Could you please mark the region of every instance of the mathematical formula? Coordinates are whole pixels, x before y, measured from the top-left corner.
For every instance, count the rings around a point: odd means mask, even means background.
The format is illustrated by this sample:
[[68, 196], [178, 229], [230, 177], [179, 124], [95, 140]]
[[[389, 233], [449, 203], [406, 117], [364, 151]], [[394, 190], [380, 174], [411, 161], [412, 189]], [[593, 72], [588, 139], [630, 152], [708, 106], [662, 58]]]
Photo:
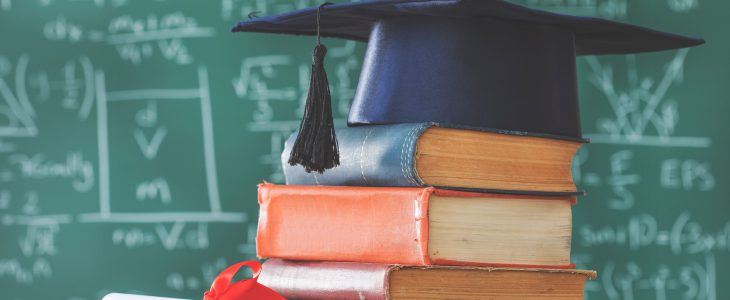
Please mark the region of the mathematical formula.
[[721, 252], [730, 252], [730, 221], [720, 228], [704, 228], [700, 222], [693, 219], [690, 212], [685, 211], [678, 216], [671, 223], [663, 224], [659, 223], [653, 215], [643, 214], [630, 217], [626, 223], [596, 227], [587, 223], [575, 228], [575, 233], [578, 237], [578, 243], [584, 248], [613, 246], [624, 247], [635, 252], [644, 248], [664, 248], [676, 255]]
[[[602, 273], [597, 280], [586, 282], [586, 299], [605, 298], [613, 300], [654, 299], [658, 300], [679, 299], [717, 300], [717, 267], [714, 255], [708, 254], [696, 259], [686, 260], [680, 267], [670, 267], [664, 264], [657, 267], [649, 267], [644, 263], [631, 260], [621, 263], [610, 261], [601, 267]], [[592, 256], [577, 254], [578, 259], [585, 259], [586, 262], [590, 262]]]

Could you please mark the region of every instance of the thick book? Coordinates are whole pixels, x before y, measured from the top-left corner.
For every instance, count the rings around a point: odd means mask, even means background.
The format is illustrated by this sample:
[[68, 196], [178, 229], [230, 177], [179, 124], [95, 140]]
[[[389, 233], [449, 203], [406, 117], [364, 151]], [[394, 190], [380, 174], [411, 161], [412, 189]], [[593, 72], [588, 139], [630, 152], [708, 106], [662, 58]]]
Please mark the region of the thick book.
[[260, 211], [256, 243], [257, 255], [262, 258], [279, 258], [299, 260], [353, 261], [417, 266], [432, 265], [472, 265], [570, 268], [571, 210], [576, 196], [559, 196], [492, 194], [425, 188], [298, 186], [265, 184], [259, 186]]
[[288, 299], [386, 300], [395, 299], [549, 299], [554, 300], [583, 299], [585, 280], [596, 278], [596, 273], [592, 271], [565, 269], [544, 269], [436, 266], [428, 267], [407, 267], [392, 265], [344, 262], [312, 262], [271, 259], [264, 263], [258, 281]]
[[350, 127], [336, 129], [340, 158], [340, 165], [321, 174], [315, 172], [307, 173], [302, 166], [287, 164], [296, 133], [289, 138], [282, 153], [282, 163], [287, 185], [397, 186], [402, 187], [432, 186], [453, 189], [506, 192], [556, 194], [579, 194], [571, 176], [571, 162], [576, 151], [586, 141], [544, 136], [537, 136], [522, 132], [500, 132], [446, 127], [432, 123], [417, 123]]

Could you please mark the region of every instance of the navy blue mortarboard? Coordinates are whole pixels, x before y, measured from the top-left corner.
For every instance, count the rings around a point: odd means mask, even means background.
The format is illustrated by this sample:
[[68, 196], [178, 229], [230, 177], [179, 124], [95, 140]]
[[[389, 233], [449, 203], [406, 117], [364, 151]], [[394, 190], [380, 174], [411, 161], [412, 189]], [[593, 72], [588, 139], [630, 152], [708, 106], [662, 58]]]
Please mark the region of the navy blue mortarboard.
[[[686, 37], [645, 28], [596, 18], [572, 16], [541, 11], [498, 0], [403, 0], [399, 1], [371, 1], [337, 4], [298, 10], [278, 15], [257, 18], [239, 23], [232, 31], [265, 32], [342, 38], [368, 42], [360, 79], [348, 119], [348, 125], [431, 122], [575, 139], [582, 139], [580, 130], [575, 59], [576, 55], [622, 54], [675, 49], [703, 44], [705, 40]], [[307, 170], [323, 171], [334, 164], [320, 164], [322, 153], [311, 141], [306, 144], [306, 157], [289, 163], [302, 163]], [[323, 148], [338, 150], [335, 141]], [[332, 109], [317, 107], [315, 115], [320, 116], [322, 111]], [[330, 130], [322, 126], [315, 126], [320, 132]], [[318, 140], [310, 133], [308, 140]], [[322, 60], [315, 58], [313, 65]]]

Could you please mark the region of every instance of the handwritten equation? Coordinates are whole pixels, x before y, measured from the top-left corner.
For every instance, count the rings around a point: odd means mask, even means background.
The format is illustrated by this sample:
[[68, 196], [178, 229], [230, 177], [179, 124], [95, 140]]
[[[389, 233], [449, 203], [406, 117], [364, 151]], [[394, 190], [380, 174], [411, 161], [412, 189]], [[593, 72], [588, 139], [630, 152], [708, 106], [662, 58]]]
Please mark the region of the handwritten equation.
[[[630, 260], [622, 263], [608, 262], [600, 268], [602, 272], [597, 280], [586, 282], [586, 299], [609, 299], [613, 300], [654, 299], [658, 300], [681, 299], [714, 300], [718, 299], [717, 294], [718, 283], [717, 278], [717, 266], [715, 255], [708, 254], [696, 259], [688, 259], [678, 266], [661, 265], [657, 267], [649, 266], [639, 261]], [[573, 257], [581, 263], [590, 263], [593, 257], [589, 254], [578, 254]]]
[[139, 64], [148, 59], [152, 58], [155, 54], [160, 55], [165, 59], [180, 64], [189, 64], [193, 62], [193, 58], [189, 49], [183, 41], [192, 38], [207, 38], [215, 36], [215, 29], [208, 27], [198, 26], [197, 21], [181, 12], [175, 12], [159, 16], [151, 14], [144, 18], [137, 18], [125, 15], [111, 19], [105, 30], [86, 29], [81, 25], [75, 23], [60, 15], [54, 20], [47, 22], [43, 29], [44, 37], [50, 41], [62, 41], [70, 43], [86, 42], [95, 43], [102, 43], [114, 47], [120, 58], [135, 64]]
[[[648, 169], [644, 166], [641, 171], [631, 166], [641, 163], [647, 163], [647, 161], [636, 157], [635, 151], [627, 149], [615, 151], [605, 160], [600, 163], [600, 171], [584, 170], [590, 156], [588, 148], [582, 148], [573, 159], [573, 175], [576, 182], [587, 188], [593, 188], [606, 187], [610, 189], [612, 196], [605, 202], [607, 207], [613, 210], [628, 210], [634, 208], [636, 201], [635, 191], [644, 187], [652, 186], [657, 189], [688, 192], [707, 193], [714, 190], [717, 182], [709, 162], [695, 159], [667, 158], [660, 161], [652, 169]], [[642, 176], [647, 177], [651, 178], [642, 180]]]
[[[524, 0], [519, 2], [532, 7], [564, 13], [577, 15], [598, 17], [610, 19], [626, 19], [629, 14], [629, 0]], [[663, 4], [674, 12], [685, 13], [696, 9], [699, 5], [699, 0], [665, 0]]]
[[585, 135], [597, 143], [633, 144], [653, 146], [680, 147], [710, 147], [711, 139], [707, 137], [680, 137], [673, 135], [680, 119], [679, 114], [678, 101], [668, 97], [669, 89], [675, 84], [681, 83], [683, 76], [683, 67], [690, 49], [679, 49], [675, 55], [665, 66], [663, 74], [658, 80], [651, 76], [640, 78], [635, 55], [626, 55], [628, 86], [627, 90], [620, 90], [615, 83], [613, 72], [614, 67], [610, 65], [602, 65], [596, 57], [589, 57], [585, 59], [593, 74], [588, 79], [606, 98], [614, 115], [610, 118], [602, 118], [597, 121], [597, 126], [600, 133]]

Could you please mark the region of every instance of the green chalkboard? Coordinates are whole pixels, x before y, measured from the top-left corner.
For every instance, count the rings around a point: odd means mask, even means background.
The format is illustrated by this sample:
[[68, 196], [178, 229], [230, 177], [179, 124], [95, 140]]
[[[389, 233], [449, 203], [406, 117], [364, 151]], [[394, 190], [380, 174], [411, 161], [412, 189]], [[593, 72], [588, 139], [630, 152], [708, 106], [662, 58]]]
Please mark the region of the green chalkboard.
[[[175, 297], [199, 298], [217, 272], [236, 261], [253, 258], [257, 215], [256, 184], [262, 181], [283, 182], [279, 161], [283, 141], [298, 125], [309, 74], [313, 38], [229, 33], [230, 25], [254, 12], [262, 16], [320, 3], [306, 0], [217, 0], [213, 1], [73, 0], [0, 0], [0, 217], [0, 299], [98, 299], [109, 291], [134, 292]], [[730, 204], [726, 203], [730, 120], [725, 116], [730, 108], [730, 57], [728, 2], [704, 0], [631, 1], [625, 0], [524, 0], [519, 3], [550, 10], [608, 18], [706, 38], [709, 44], [694, 49], [627, 56], [579, 58], [582, 131], [594, 141], [582, 149], [575, 160], [574, 177], [588, 193], [574, 209], [573, 259], [579, 267], [599, 270], [599, 279], [587, 284], [587, 299], [725, 299], [730, 297], [729, 276], [719, 271], [730, 266]], [[337, 122], [343, 124], [357, 83], [364, 44], [326, 39], [330, 51], [326, 60]]]

